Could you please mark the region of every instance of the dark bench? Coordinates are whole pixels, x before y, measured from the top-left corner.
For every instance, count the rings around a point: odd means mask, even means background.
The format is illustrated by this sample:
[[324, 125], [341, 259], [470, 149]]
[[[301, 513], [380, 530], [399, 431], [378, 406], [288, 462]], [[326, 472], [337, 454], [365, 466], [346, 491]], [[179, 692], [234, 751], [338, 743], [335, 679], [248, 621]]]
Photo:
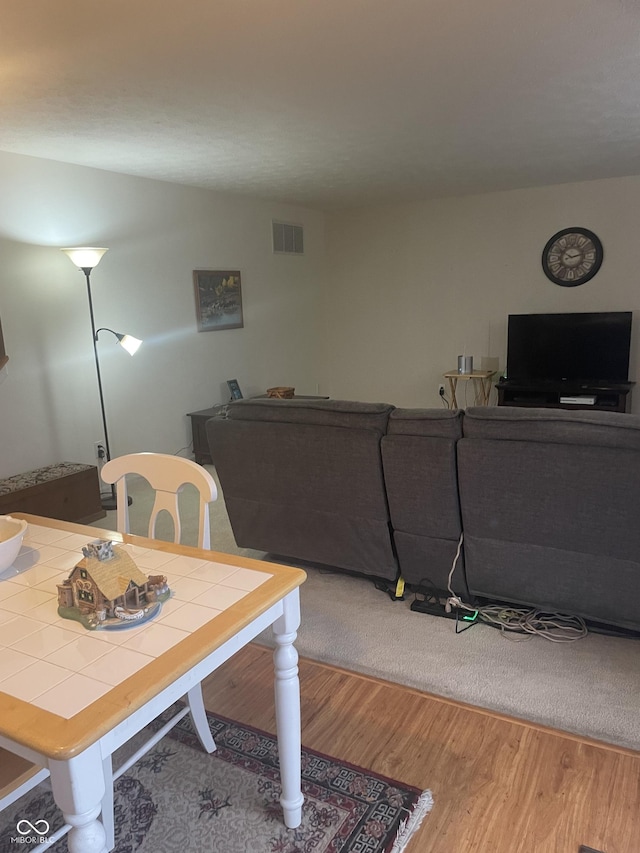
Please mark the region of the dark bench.
[[24, 512], [51, 518], [80, 523], [88, 523], [107, 516], [101, 505], [99, 476], [96, 466], [79, 463], [64, 462], [47, 466], [0, 480], [0, 514], [9, 514], [13, 512]]

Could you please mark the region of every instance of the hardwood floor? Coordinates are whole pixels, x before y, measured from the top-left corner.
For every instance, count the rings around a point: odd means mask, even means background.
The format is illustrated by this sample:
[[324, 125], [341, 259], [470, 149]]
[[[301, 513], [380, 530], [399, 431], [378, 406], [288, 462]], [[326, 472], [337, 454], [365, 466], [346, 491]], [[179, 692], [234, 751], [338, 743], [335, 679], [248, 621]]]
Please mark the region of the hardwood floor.
[[[640, 853], [640, 754], [527, 724], [399, 686], [301, 658], [302, 736], [304, 745], [415, 786], [432, 790], [435, 805], [409, 846], [408, 853], [578, 853], [581, 843], [604, 853]], [[212, 675], [203, 685], [206, 705], [210, 710], [269, 731], [274, 731], [272, 650], [252, 644]]]

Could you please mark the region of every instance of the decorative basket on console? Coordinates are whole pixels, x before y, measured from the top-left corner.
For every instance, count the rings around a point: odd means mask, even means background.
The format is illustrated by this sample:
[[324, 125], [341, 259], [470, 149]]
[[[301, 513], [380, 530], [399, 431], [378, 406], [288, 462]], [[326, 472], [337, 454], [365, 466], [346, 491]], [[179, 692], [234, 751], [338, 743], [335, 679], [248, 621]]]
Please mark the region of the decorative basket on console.
[[271, 398], [284, 399], [289, 399], [294, 397], [295, 387], [280, 386], [267, 389], [267, 396]]

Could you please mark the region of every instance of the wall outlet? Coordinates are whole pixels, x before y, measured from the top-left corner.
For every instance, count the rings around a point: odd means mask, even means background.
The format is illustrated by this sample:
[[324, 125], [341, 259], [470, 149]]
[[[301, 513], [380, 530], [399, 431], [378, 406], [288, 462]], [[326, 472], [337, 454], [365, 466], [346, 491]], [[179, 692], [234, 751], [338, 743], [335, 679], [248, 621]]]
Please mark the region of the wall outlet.
[[438, 393], [440, 397], [443, 397], [445, 394], [445, 388], [444, 384], [440, 383], [438, 387]]
[[106, 453], [105, 446], [103, 441], [98, 441], [94, 443], [94, 453], [96, 459], [106, 459]]

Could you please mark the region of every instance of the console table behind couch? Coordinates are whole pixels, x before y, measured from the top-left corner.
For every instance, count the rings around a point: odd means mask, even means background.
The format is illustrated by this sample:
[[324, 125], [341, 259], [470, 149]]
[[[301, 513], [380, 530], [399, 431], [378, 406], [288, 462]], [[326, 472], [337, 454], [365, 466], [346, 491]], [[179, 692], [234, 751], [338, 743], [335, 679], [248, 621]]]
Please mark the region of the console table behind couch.
[[0, 514], [9, 514], [13, 512], [24, 512], [56, 519], [81, 523], [88, 523], [107, 516], [101, 505], [98, 471], [95, 466], [79, 463], [62, 462], [54, 465], [47, 466], [0, 480]]

